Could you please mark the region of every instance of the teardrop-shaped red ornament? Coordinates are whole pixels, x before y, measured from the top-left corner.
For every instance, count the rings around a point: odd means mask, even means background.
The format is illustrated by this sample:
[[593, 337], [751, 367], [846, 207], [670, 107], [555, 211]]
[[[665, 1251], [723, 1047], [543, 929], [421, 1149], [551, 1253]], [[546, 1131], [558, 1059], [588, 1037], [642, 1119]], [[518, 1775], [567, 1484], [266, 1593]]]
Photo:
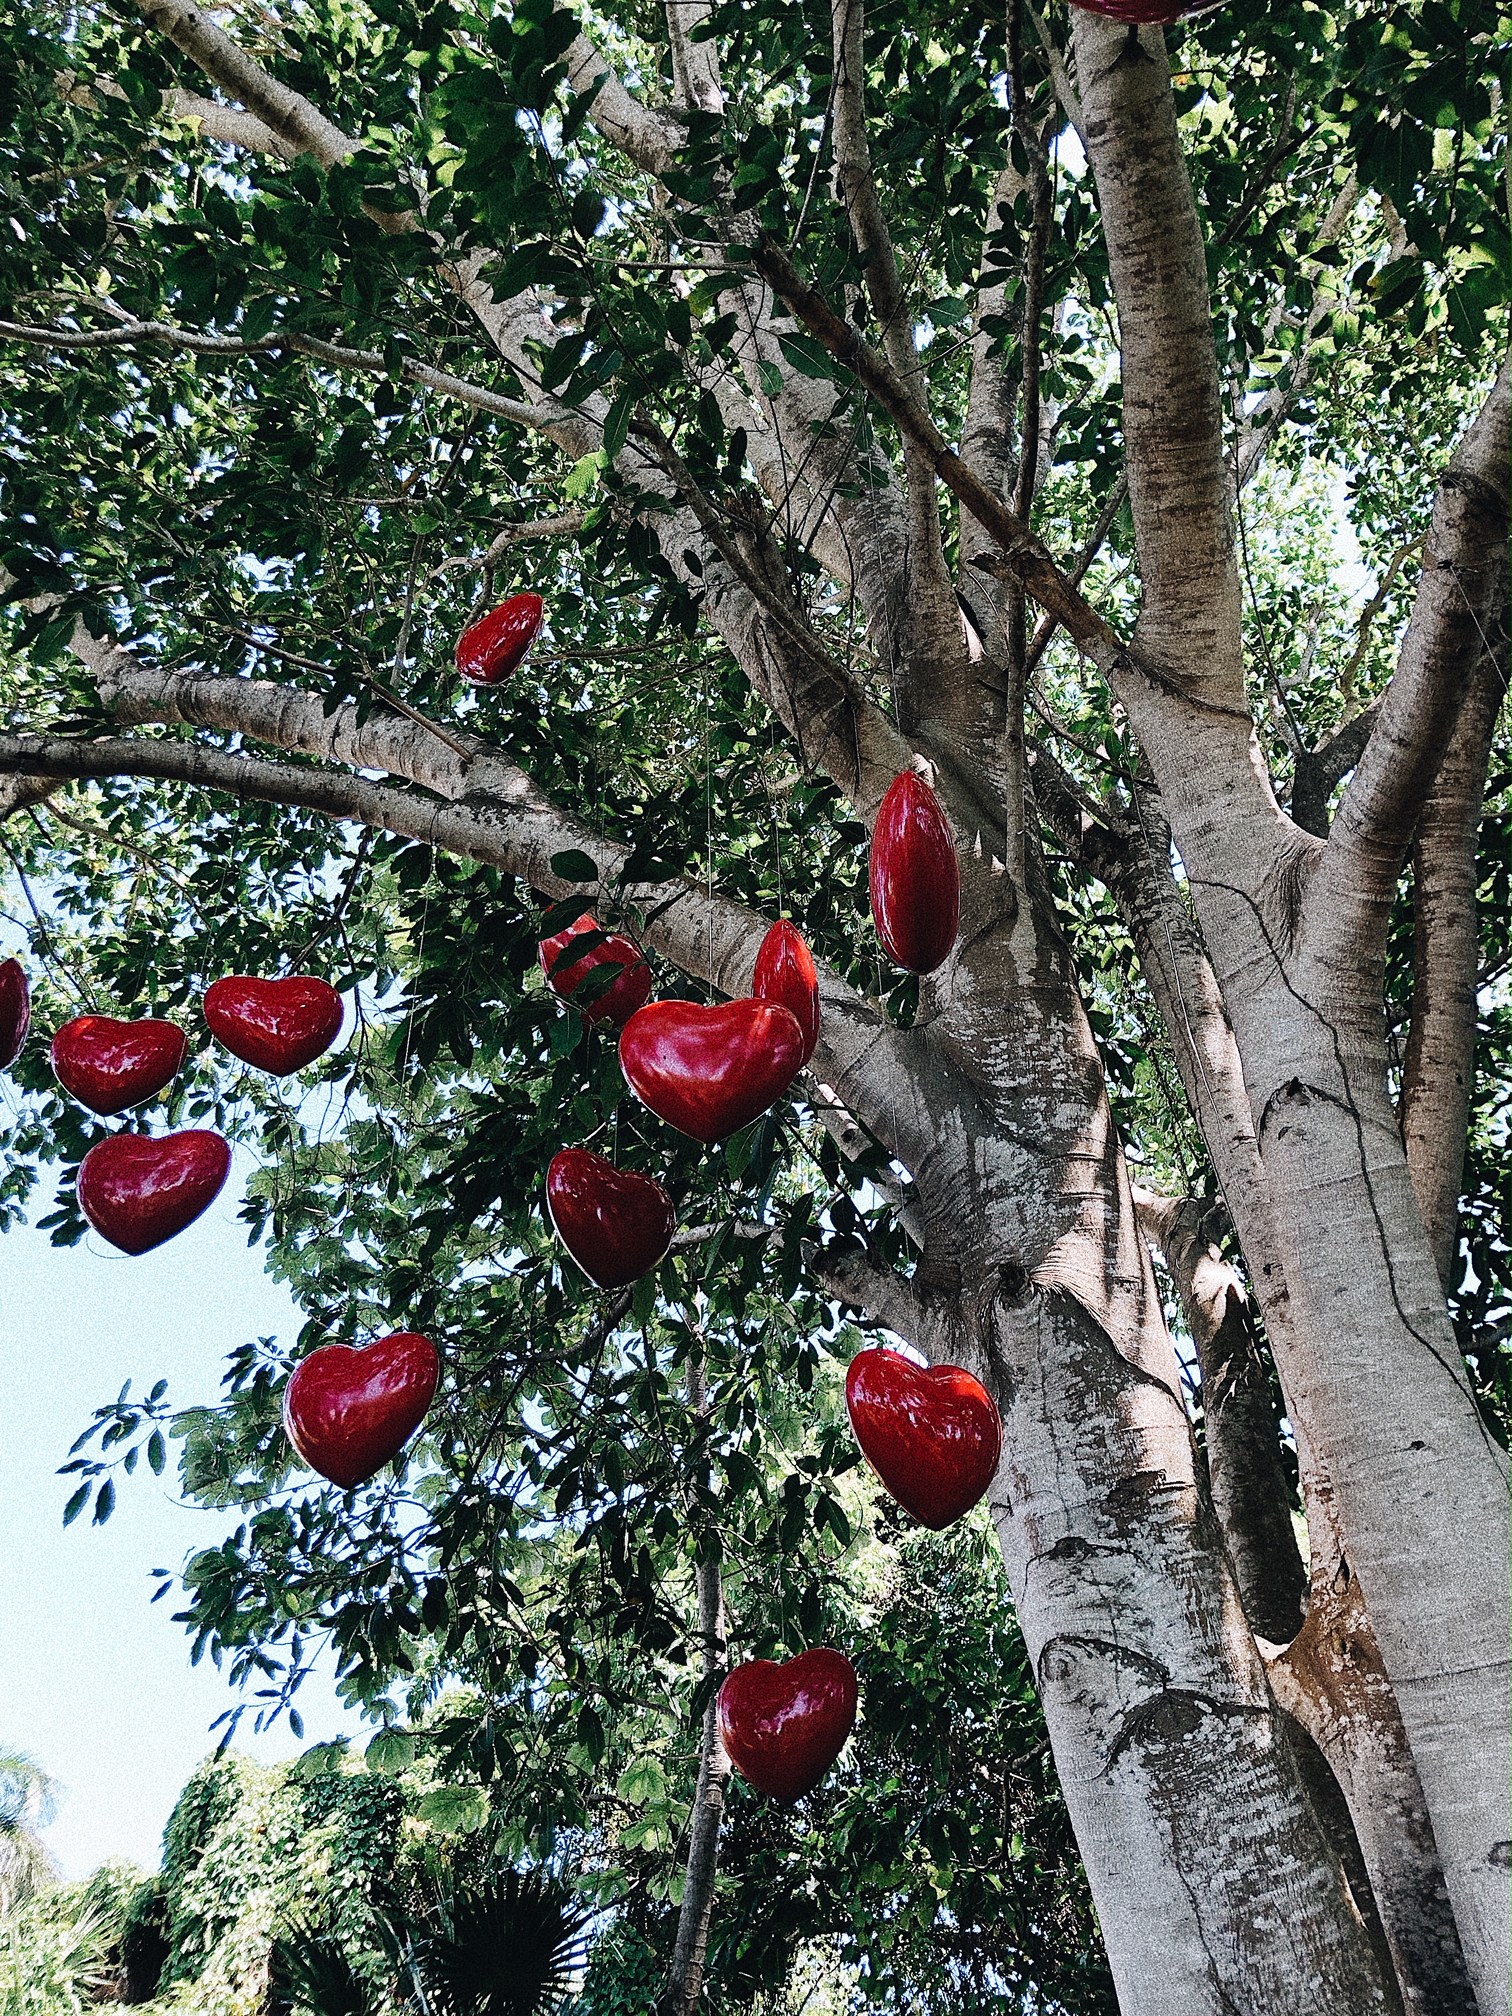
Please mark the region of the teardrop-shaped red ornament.
[[541, 595], [526, 591], [507, 598], [505, 602], [467, 626], [454, 648], [457, 671], [470, 683], [482, 686], [496, 685], [509, 677], [521, 665], [543, 621], [544, 605]]
[[883, 798], [873, 827], [869, 866], [870, 906], [883, 947], [895, 964], [920, 975], [936, 970], [950, 955], [959, 928], [960, 878], [954, 838], [944, 809], [930, 785], [913, 770], [899, 773]]
[[816, 966], [805, 940], [792, 923], [784, 919], [770, 926], [757, 953], [751, 993], [757, 998], [778, 1002], [789, 1009], [798, 1021], [804, 1042], [802, 1061], [807, 1064], [816, 1046], [820, 1024], [820, 1001]]

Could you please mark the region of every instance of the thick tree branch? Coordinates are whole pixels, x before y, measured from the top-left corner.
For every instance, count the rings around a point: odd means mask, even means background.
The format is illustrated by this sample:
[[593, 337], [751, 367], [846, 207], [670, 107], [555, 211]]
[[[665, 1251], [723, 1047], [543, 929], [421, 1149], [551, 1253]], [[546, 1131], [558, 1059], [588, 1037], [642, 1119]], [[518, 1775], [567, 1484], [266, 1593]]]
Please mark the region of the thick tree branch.
[[1031, 598], [1055, 616], [1085, 655], [1104, 672], [1133, 659], [1117, 633], [1068, 582], [1045, 546], [947, 442], [929, 416], [922, 414], [890, 366], [799, 272], [777, 242], [764, 234], [752, 252], [754, 264], [804, 327], [861, 382], [905, 434], [910, 434], [927, 452], [936, 475], [996, 541], [1002, 566], [1020, 578]]
[[1191, 689], [1239, 707], [1243, 702], [1241, 604], [1203, 237], [1177, 131], [1164, 39], [1158, 29], [1133, 34], [1120, 23], [1073, 9], [1073, 38], [1087, 137], [1119, 318], [1126, 462], [1143, 594], [1136, 636], [1162, 667], [1181, 676]]
[[664, 0], [675, 87], [679, 102], [687, 109], [718, 117], [724, 112], [724, 99], [716, 44], [711, 36], [697, 36], [695, 32], [707, 22], [712, 11], [706, 0]]
[[1253, 1629], [1267, 1639], [1284, 1644], [1301, 1628], [1307, 1577], [1292, 1522], [1269, 1379], [1244, 1284], [1209, 1237], [1209, 1208], [1197, 1199], [1172, 1199], [1136, 1188], [1135, 1202], [1142, 1230], [1165, 1259], [1199, 1358], [1212, 1499], [1230, 1551], [1245, 1612]]
[[[864, 0], [831, 0], [832, 49], [834, 68], [832, 116], [835, 194], [846, 211], [880, 333], [882, 350], [905, 394], [923, 412], [927, 407], [909, 307], [872, 167], [865, 108]], [[907, 640], [905, 684], [920, 687], [923, 711], [931, 711], [942, 686], [965, 669], [959, 617], [944, 557], [934, 468], [914, 436], [903, 435], [908, 531], [904, 606]], [[903, 701], [905, 721], [912, 709]]]
[[1460, 1191], [1474, 1071], [1479, 956], [1476, 909], [1480, 812], [1493, 733], [1506, 688], [1506, 615], [1504, 602], [1498, 622], [1500, 652], [1484, 656], [1421, 812], [1413, 855], [1414, 947], [1412, 1014], [1402, 1081], [1402, 1120], [1409, 1170], [1446, 1292], [1455, 1282]]
[[247, 152], [270, 154], [286, 160], [297, 158], [298, 148], [256, 115], [179, 88], [170, 93], [169, 108], [174, 118], [197, 125], [203, 138]]
[[[273, 333], [258, 340], [215, 336], [156, 321], [130, 321], [97, 329], [77, 330], [0, 321], [0, 339], [65, 353], [101, 351], [118, 348], [159, 347], [194, 355], [225, 358], [300, 355], [340, 370], [387, 375], [391, 366], [382, 353], [339, 345], [295, 331]], [[413, 359], [403, 359], [399, 368], [405, 380], [493, 416], [543, 433], [580, 423], [576, 412], [546, 400], [527, 404]]]
[[1321, 966], [1359, 974], [1378, 965], [1397, 879], [1420, 812], [1488, 641], [1486, 627], [1505, 581], [1508, 559], [1509, 430], [1509, 367], [1504, 361], [1494, 386], [1439, 483], [1413, 614], [1375, 725], [1339, 807], [1332, 833], [1303, 899], [1303, 927], [1312, 926], [1314, 952]]
[[1376, 699], [1340, 726], [1326, 741], [1313, 750], [1297, 749], [1289, 811], [1294, 822], [1304, 830], [1326, 840], [1329, 828], [1329, 801], [1337, 784], [1357, 766], [1379, 713], [1380, 702]]
[[141, 11], [152, 25], [167, 36], [217, 84], [235, 98], [268, 129], [297, 152], [310, 154], [327, 169], [354, 151], [356, 143], [306, 99], [275, 79], [190, 0], [137, 0]]

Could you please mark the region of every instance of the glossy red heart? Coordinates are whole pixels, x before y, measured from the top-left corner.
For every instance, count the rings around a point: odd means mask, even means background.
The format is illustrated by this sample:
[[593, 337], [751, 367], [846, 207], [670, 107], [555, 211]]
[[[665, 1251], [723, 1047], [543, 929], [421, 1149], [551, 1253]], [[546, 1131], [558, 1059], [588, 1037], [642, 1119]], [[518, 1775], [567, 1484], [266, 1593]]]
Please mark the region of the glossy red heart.
[[859, 1447], [893, 1498], [923, 1524], [938, 1530], [962, 1516], [983, 1497], [996, 1472], [1001, 1450], [1001, 1418], [992, 1397], [973, 1375], [957, 1366], [921, 1367], [897, 1351], [871, 1347], [852, 1359], [846, 1379], [847, 1409]]
[[277, 1076], [298, 1071], [330, 1049], [341, 1029], [344, 1012], [340, 995], [324, 981], [306, 974], [271, 980], [247, 976], [230, 976], [214, 982], [204, 996], [204, 1015], [209, 1028], [226, 1049], [247, 1063]]
[[12, 957], [0, 964], [0, 1068], [7, 1068], [16, 1058], [25, 1042], [30, 1020], [30, 994], [25, 972], [18, 960]]
[[571, 1256], [593, 1284], [605, 1289], [627, 1286], [652, 1270], [668, 1252], [676, 1223], [675, 1205], [663, 1185], [649, 1177], [620, 1169], [588, 1149], [570, 1148], [557, 1152], [549, 1165], [546, 1182], [548, 1207], [554, 1228]]
[[869, 865], [870, 904], [880, 939], [891, 960], [906, 970], [923, 975], [944, 963], [954, 945], [959, 925], [960, 881], [954, 838], [945, 811], [934, 791], [916, 772], [901, 772], [884, 795], [873, 829]]
[[100, 1115], [109, 1116], [155, 1097], [169, 1084], [182, 1065], [187, 1047], [184, 1033], [171, 1022], [158, 1019], [123, 1020], [106, 1016], [84, 1015], [67, 1022], [54, 1035], [51, 1046], [52, 1069], [59, 1082], [71, 1096]]
[[367, 1480], [400, 1451], [427, 1413], [439, 1379], [439, 1359], [433, 1344], [419, 1333], [400, 1332], [359, 1348], [336, 1344], [317, 1348], [296, 1367], [285, 1392], [284, 1428], [297, 1453], [310, 1468], [346, 1489]]
[[722, 1683], [716, 1703], [721, 1740], [737, 1769], [758, 1791], [789, 1804], [817, 1786], [837, 1757], [853, 1727], [857, 1704], [857, 1679], [849, 1659], [831, 1648], [813, 1648], [784, 1663], [758, 1659], [733, 1669]]
[[1170, 0], [1072, 0], [1073, 5], [1123, 23], [1141, 25], [1171, 25], [1193, 9], [1187, 5], [1170, 5]]
[[741, 999], [710, 1006], [679, 1000], [651, 1002], [631, 1017], [620, 1036], [619, 1051], [623, 1073], [632, 1090], [652, 1112], [683, 1133], [708, 1144], [724, 1139], [762, 1114], [789, 1085], [803, 1061], [803, 1033], [791, 1011], [774, 1002]]
[[137, 1256], [167, 1241], [198, 1218], [220, 1192], [230, 1167], [230, 1147], [221, 1135], [209, 1130], [190, 1129], [154, 1138], [124, 1131], [96, 1145], [83, 1157], [76, 1191], [85, 1217], [103, 1237], [123, 1252]]
[[798, 1021], [804, 1042], [802, 1061], [807, 1064], [817, 1042], [820, 1023], [820, 1001], [816, 967], [806, 941], [791, 923], [782, 919], [768, 930], [757, 953], [751, 993], [757, 998], [777, 1002], [788, 1008]]
[[466, 681], [478, 685], [494, 685], [506, 679], [522, 663], [543, 620], [544, 604], [539, 594], [524, 592], [515, 595], [465, 628], [455, 647], [456, 668]]
[[585, 1020], [591, 1023], [610, 1022], [620, 1028], [648, 999], [654, 983], [652, 973], [632, 939], [619, 934], [606, 934], [600, 942], [584, 950], [568, 950], [574, 939], [602, 929], [587, 912], [565, 930], [539, 943], [541, 967], [553, 992], [570, 1001], [590, 973], [609, 965], [620, 967], [619, 976], [595, 999], [573, 1003]]

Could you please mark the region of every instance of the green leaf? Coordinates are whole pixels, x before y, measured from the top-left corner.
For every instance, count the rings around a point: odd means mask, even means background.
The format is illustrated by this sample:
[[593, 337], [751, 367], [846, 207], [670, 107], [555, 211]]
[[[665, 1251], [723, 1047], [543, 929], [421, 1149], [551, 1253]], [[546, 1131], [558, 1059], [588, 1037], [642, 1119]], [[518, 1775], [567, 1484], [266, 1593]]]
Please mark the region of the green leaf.
[[549, 868], [552, 875], [562, 880], [576, 883], [597, 881], [599, 873], [597, 864], [587, 853], [577, 849], [568, 849], [550, 856]]
[[479, 1787], [450, 1785], [435, 1788], [420, 1800], [416, 1816], [425, 1824], [443, 1834], [462, 1834], [474, 1831], [484, 1825], [488, 1817], [487, 1797]]
[[580, 458], [569, 472], [562, 485], [562, 494], [567, 501], [575, 503], [583, 500], [597, 487], [602, 471], [607, 465], [607, 459], [601, 451], [594, 451]]
[[633, 393], [628, 387], [620, 391], [611, 406], [605, 422], [603, 455], [607, 464], [613, 462], [625, 445], [633, 406]]
[[408, 1731], [400, 1729], [387, 1729], [380, 1732], [371, 1739], [365, 1751], [364, 1761], [368, 1771], [385, 1776], [398, 1776], [413, 1765], [416, 1753], [415, 1739]]

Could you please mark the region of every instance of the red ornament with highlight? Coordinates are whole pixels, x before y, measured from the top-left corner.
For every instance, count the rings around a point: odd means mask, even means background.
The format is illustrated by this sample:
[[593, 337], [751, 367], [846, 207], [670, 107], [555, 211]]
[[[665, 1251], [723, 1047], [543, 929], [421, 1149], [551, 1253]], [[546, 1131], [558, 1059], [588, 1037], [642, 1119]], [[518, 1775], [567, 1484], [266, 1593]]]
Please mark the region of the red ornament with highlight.
[[67, 1022], [53, 1036], [50, 1053], [54, 1074], [67, 1093], [97, 1114], [108, 1117], [156, 1097], [170, 1083], [184, 1063], [186, 1036], [174, 1023], [159, 1019], [124, 1020], [106, 1016], [84, 1015]]
[[[539, 943], [541, 967], [553, 992], [572, 1003], [585, 1021], [622, 1027], [649, 998], [654, 983], [652, 972], [634, 942], [624, 935], [610, 933], [585, 950], [572, 950], [572, 940], [602, 929], [587, 912], [565, 930]], [[578, 1001], [575, 997], [589, 974], [608, 965], [620, 968], [618, 978], [592, 1000]]]
[[895, 964], [920, 975], [934, 971], [950, 956], [959, 927], [960, 881], [954, 838], [945, 811], [933, 789], [913, 770], [897, 776], [884, 796], [873, 828], [869, 868], [871, 909], [883, 947]]
[[545, 603], [537, 593], [523, 592], [510, 597], [506, 601], [469, 625], [462, 633], [454, 650], [457, 670], [469, 683], [480, 686], [499, 685], [521, 665], [542, 623]]
[[860, 1352], [850, 1363], [846, 1383], [846, 1406], [859, 1447], [891, 1496], [920, 1523], [938, 1530], [960, 1518], [982, 1498], [996, 1472], [1001, 1452], [1002, 1430], [998, 1408], [975, 1376], [957, 1366], [921, 1367], [897, 1351], [872, 1348]]
[[783, 1803], [792, 1803], [813, 1789], [823, 1778], [841, 1751], [854, 1725], [857, 1703], [857, 1678], [849, 1659], [831, 1648], [815, 1648], [782, 1663], [758, 1659], [733, 1669], [721, 1686], [716, 1704], [720, 1736], [737, 1770], [759, 1791]]
[[806, 1064], [814, 1053], [820, 1026], [820, 1001], [816, 966], [805, 940], [792, 923], [782, 919], [768, 930], [757, 953], [752, 986], [753, 997], [777, 1002], [788, 1008], [798, 1021], [803, 1038], [802, 1062]]
[[317, 1348], [296, 1367], [285, 1393], [284, 1426], [292, 1446], [309, 1467], [345, 1489], [367, 1481], [402, 1449], [427, 1414], [438, 1384], [440, 1367], [436, 1348], [420, 1333], [395, 1333], [361, 1348], [337, 1344]]
[[803, 1062], [803, 1032], [791, 1011], [777, 1003], [745, 998], [712, 1006], [679, 1000], [652, 1002], [633, 1015], [620, 1036], [619, 1052], [623, 1072], [632, 1090], [652, 1112], [680, 1131], [708, 1145], [728, 1137], [766, 1111], [789, 1085]]
[[1171, 5], [1169, 0], [1071, 0], [1071, 4], [1081, 9], [1127, 25], [1171, 25], [1193, 10], [1189, 7]]
[[217, 1132], [194, 1129], [153, 1137], [128, 1132], [115, 1135], [91, 1148], [80, 1166], [77, 1189], [80, 1206], [91, 1225], [110, 1243], [129, 1255], [140, 1255], [169, 1240], [199, 1217], [220, 1193], [230, 1166], [230, 1146]]
[[24, 1044], [30, 1023], [30, 997], [27, 979], [19, 960], [13, 957], [0, 964], [0, 1069], [7, 1068], [14, 1062]]
[[213, 1035], [237, 1058], [273, 1075], [286, 1075], [300, 1070], [330, 1049], [341, 1029], [345, 1012], [340, 995], [324, 981], [306, 974], [271, 980], [248, 976], [229, 976], [214, 983], [204, 997], [204, 1017]]
[[587, 1149], [571, 1148], [560, 1151], [549, 1165], [546, 1182], [548, 1208], [555, 1231], [570, 1255], [590, 1281], [604, 1290], [628, 1286], [655, 1268], [669, 1249], [676, 1223], [675, 1207], [666, 1189], [652, 1178], [619, 1168]]

